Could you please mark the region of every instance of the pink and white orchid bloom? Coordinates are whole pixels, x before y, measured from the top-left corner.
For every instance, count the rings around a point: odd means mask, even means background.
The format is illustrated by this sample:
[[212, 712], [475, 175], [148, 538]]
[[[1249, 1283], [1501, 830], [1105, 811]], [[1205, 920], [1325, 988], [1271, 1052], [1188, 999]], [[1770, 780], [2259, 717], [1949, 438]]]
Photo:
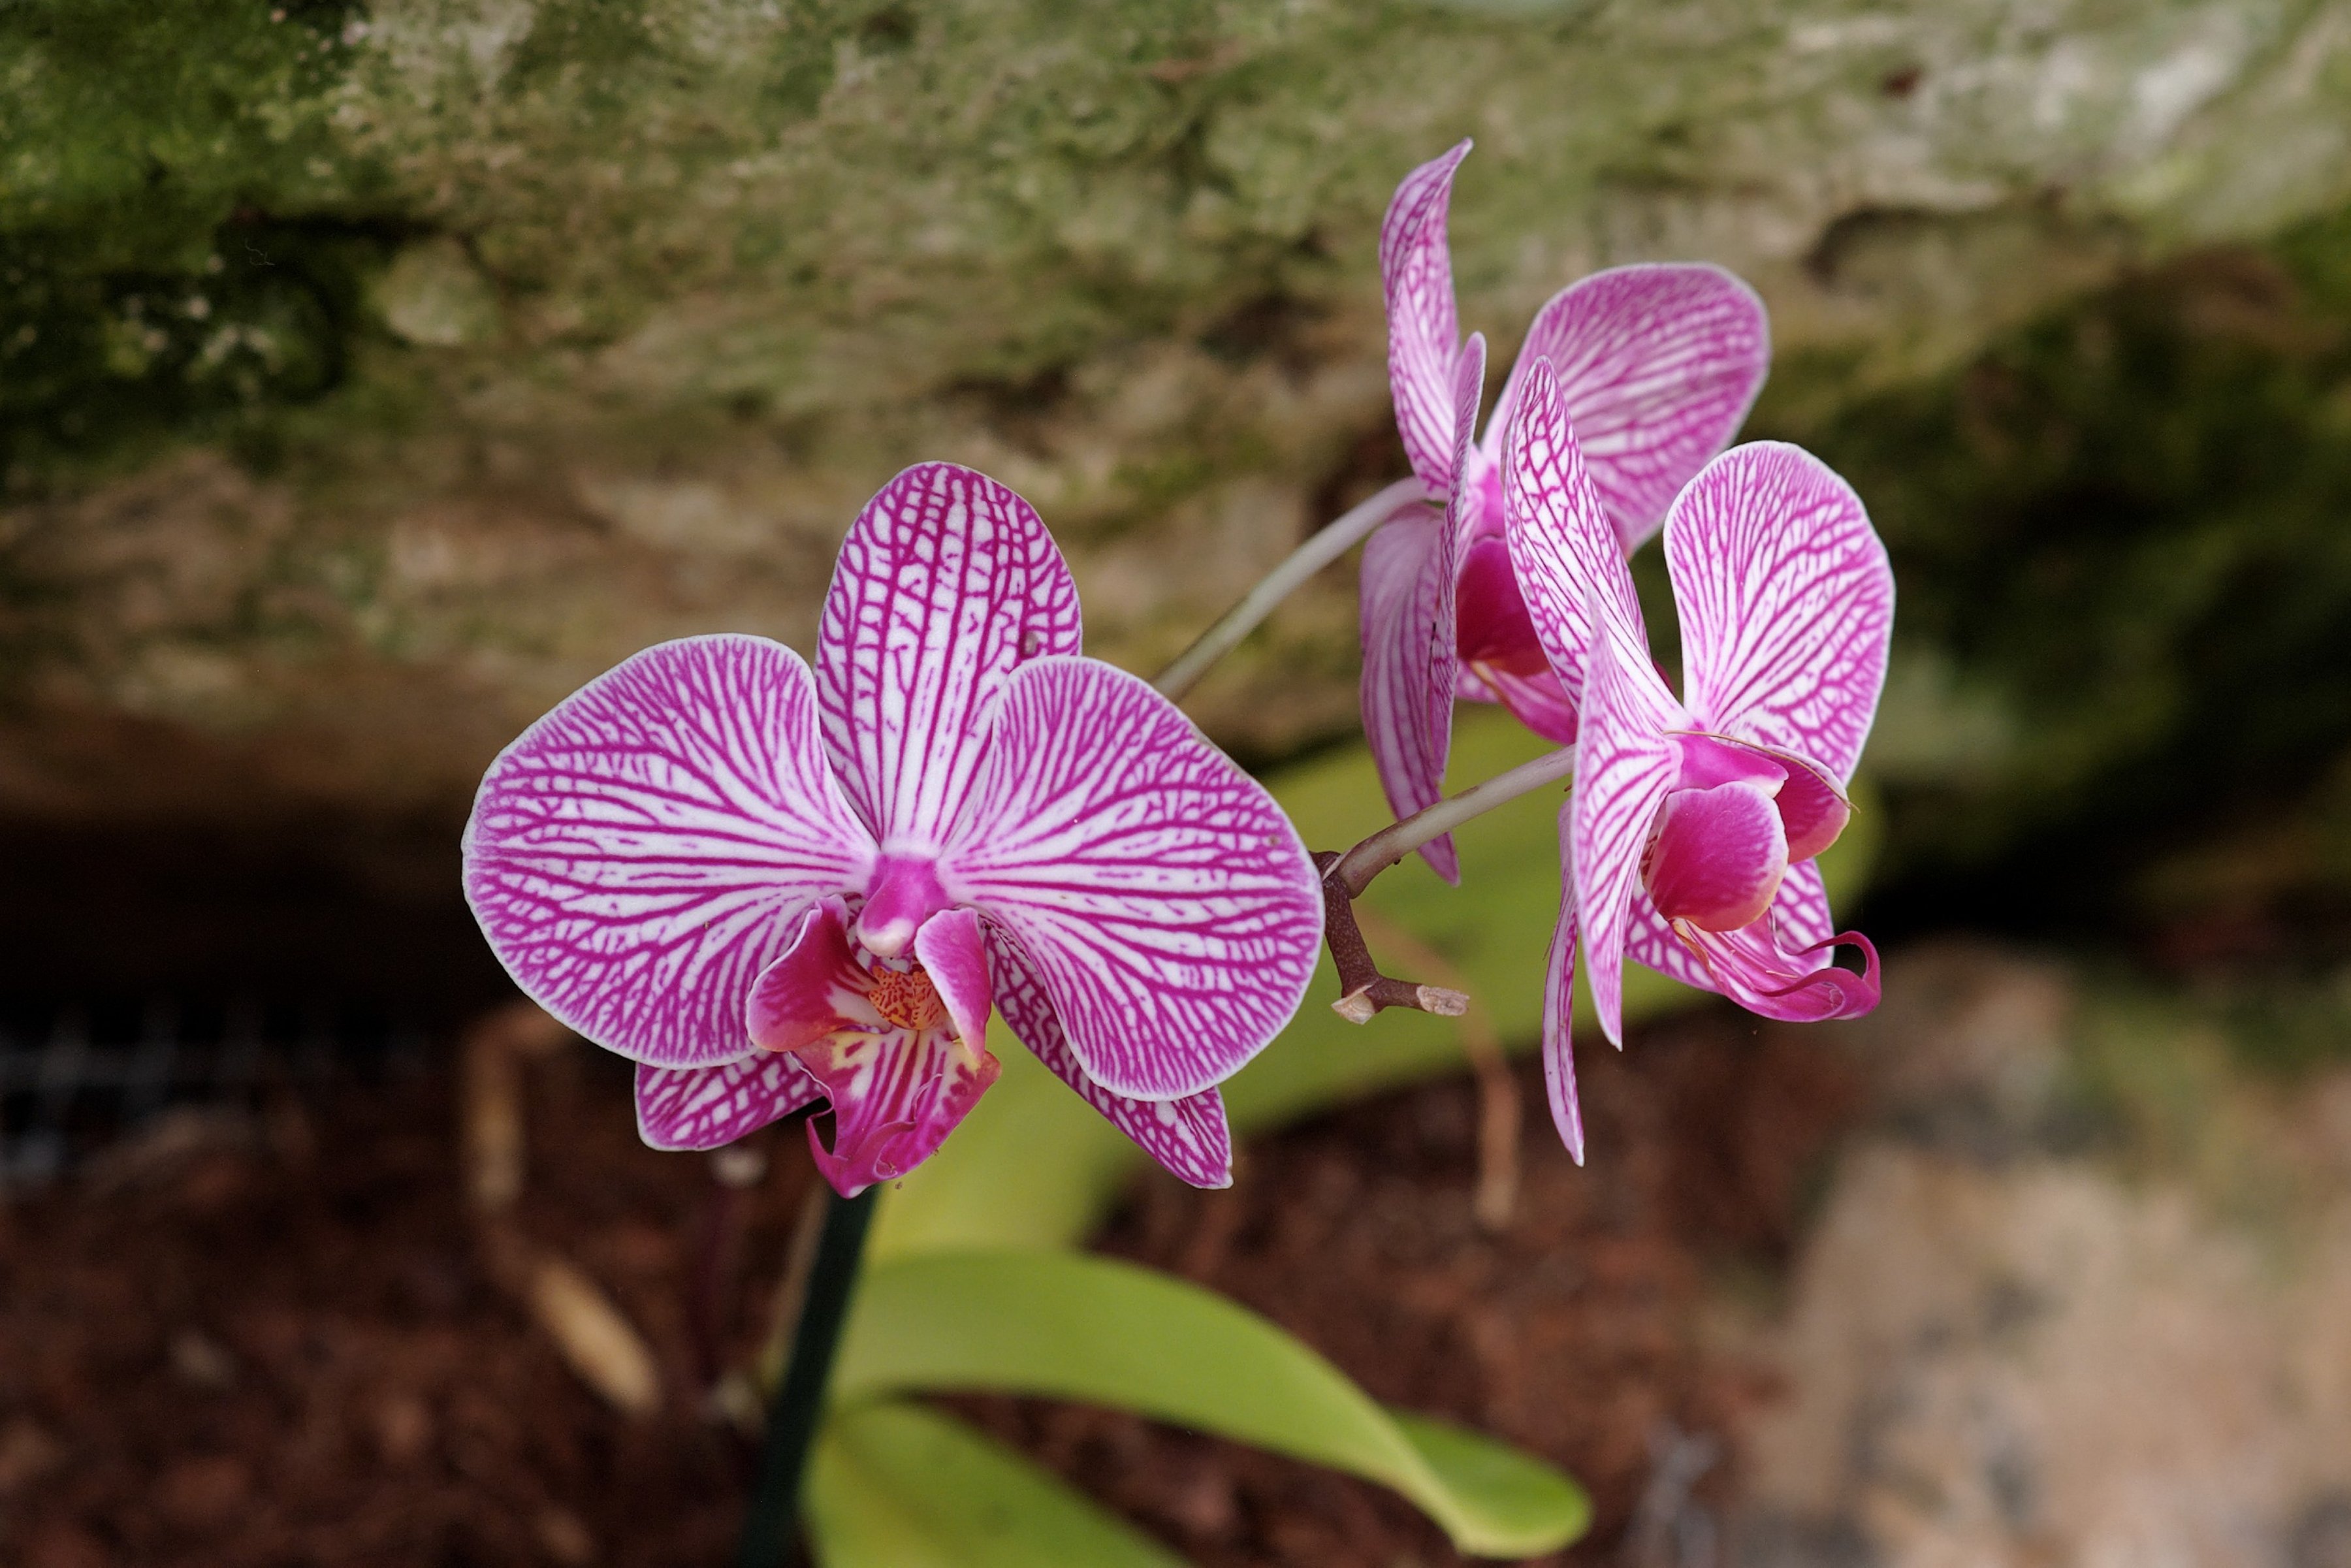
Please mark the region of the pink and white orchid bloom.
[[[1877, 1004], [1877, 955], [1864, 936], [1835, 932], [1817, 862], [1851, 815], [1845, 792], [1874, 717], [1886, 674], [1895, 591], [1887, 557], [1853, 489], [1812, 455], [1782, 443], [1745, 444], [1714, 458], [1673, 501], [1664, 527], [1682, 636], [1685, 694], [1677, 701], [1651, 661], [1638, 602], [1604, 498], [1581, 455], [1558, 379], [1537, 363], [1512, 413], [1505, 461], [1505, 510], [1531, 619], [1555, 672], [1582, 706], [1573, 789], [1561, 814], [1563, 902], [1551, 956], [1544, 1031], [1546, 1075], [1554, 1118], [1571, 1153], [1583, 1156], [1569, 1035], [1573, 961], [1580, 931], [1599, 1022], [1611, 1041], [1622, 1044], [1622, 966], [1625, 956], [1776, 1019], [1815, 1020], [1861, 1015]], [[1841, 945], [1862, 952], [1863, 973], [1834, 967], [1829, 955]]]
[[[1413, 469], [1444, 517], [1416, 507], [1385, 525], [1367, 544], [1362, 570], [1363, 709], [1367, 734], [1392, 810], [1401, 819], [1439, 800], [1456, 698], [1502, 703], [1534, 731], [1564, 746], [1576, 738], [1576, 694], [1560, 685], [1528, 615], [1504, 523], [1500, 470], [1504, 434], [1533, 364], [1552, 365], [1580, 436], [1593, 483], [1622, 549], [1628, 552], [1655, 532], [1669, 501], [1739, 428], [1764, 381], [1771, 350], [1762, 303], [1741, 280], [1710, 265], [1636, 265], [1594, 273], [1554, 296], [1535, 316], [1481, 441], [1470, 440], [1483, 388], [1483, 339], [1460, 340], [1450, 268], [1447, 222], [1453, 175], [1472, 144], [1466, 141], [1402, 182], [1385, 215], [1380, 250], [1390, 330], [1390, 376], [1399, 433]], [[1458, 858], [1447, 835], [1420, 852], [1447, 881], [1458, 881]]]
[[1143, 681], [1081, 654], [1079, 600], [1062, 556], [1028, 503], [980, 473], [936, 462], [908, 468], [872, 500], [849, 531], [824, 608], [814, 673], [790, 648], [751, 635], [698, 636], [648, 648], [568, 698], [507, 748], [486, 776], [465, 839], [465, 887], [491, 945], [525, 992], [587, 1039], [636, 1061], [640, 1129], [655, 1146], [714, 1148], [820, 1099], [831, 1103], [831, 1146], [809, 1127], [818, 1166], [844, 1196], [904, 1174], [931, 1154], [998, 1073], [985, 1036], [991, 1006], [1042, 1061], [1172, 1172], [1200, 1186], [1228, 1183], [1231, 1150], [1217, 1085], [1264, 1047], [1300, 1006], [1321, 942], [1319, 877], [1294, 829], [1270, 797]]

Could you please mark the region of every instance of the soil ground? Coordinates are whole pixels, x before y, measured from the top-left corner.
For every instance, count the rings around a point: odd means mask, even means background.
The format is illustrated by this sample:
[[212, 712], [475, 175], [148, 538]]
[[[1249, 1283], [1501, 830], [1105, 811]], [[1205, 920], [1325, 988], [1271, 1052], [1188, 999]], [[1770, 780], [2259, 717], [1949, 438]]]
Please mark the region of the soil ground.
[[[176, 1116], [63, 1184], [0, 1210], [0, 1559], [29, 1568], [230, 1565], [708, 1564], [726, 1562], [743, 1499], [748, 1445], [706, 1409], [692, 1285], [716, 1188], [708, 1162], [640, 1146], [620, 1064], [575, 1046], [528, 1071], [528, 1176], [515, 1224], [534, 1248], [569, 1260], [606, 1291], [652, 1347], [664, 1392], [650, 1415], [624, 1416], [575, 1377], [476, 1234], [457, 1151], [455, 1069], [225, 1117]], [[1664, 1512], [1703, 1512], [1738, 1474], [1740, 1433], [1776, 1396], [1770, 1375], [1708, 1340], [1702, 1303], [1728, 1281], [1782, 1274], [1829, 1145], [1861, 1098], [1844, 1059], [1722, 1009], [1645, 1030], [1625, 1053], [1583, 1053], [1592, 1164], [1575, 1168], [1552, 1139], [1532, 1068], [1517, 1071], [1523, 1151], [1510, 1222], [1489, 1231], [1473, 1218], [1478, 1092], [1467, 1079], [1398, 1092], [1250, 1145], [1233, 1190], [1204, 1195], [1156, 1177], [1141, 1182], [1103, 1239], [1108, 1249], [1223, 1290], [1303, 1336], [1383, 1399], [1452, 1417], [1518, 1442], [1578, 1475], [1596, 1500], [1596, 1527], [1566, 1563], [1635, 1562]], [[1199, 1563], [1389, 1567], [1457, 1560], [1414, 1511], [1372, 1486], [1123, 1416], [1026, 1401], [956, 1403]], [[774, 1132], [769, 1175], [747, 1194], [741, 1267], [717, 1299], [730, 1356], [755, 1345], [810, 1176], [795, 1127]], [[1683, 1479], [1708, 1437], [1726, 1447], [1687, 1497]]]

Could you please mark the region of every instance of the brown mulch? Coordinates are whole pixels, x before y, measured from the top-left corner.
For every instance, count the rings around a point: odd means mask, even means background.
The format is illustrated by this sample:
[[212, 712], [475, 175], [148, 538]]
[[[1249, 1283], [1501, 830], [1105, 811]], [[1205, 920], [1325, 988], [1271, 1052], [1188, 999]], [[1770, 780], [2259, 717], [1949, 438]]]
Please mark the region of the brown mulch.
[[[455, 1072], [227, 1120], [179, 1121], [112, 1155], [70, 1184], [0, 1208], [0, 1563], [25, 1567], [721, 1563], [729, 1558], [748, 1448], [705, 1410], [689, 1302], [715, 1188], [708, 1162], [638, 1145], [621, 1064], [576, 1048], [528, 1070], [529, 1171], [516, 1225], [605, 1290], [653, 1348], [665, 1394], [653, 1414], [624, 1416], [572, 1375], [477, 1239], [455, 1154]], [[1645, 1031], [1628, 1053], [1583, 1052], [1593, 1165], [1578, 1172], [1551, 1137], [1536, 1072], [1520, 1069], [1525, 1150], [1512, 1222], [1489, 1235], [1470, 1216], [1479, 1117], [1467, 1080], [1392, 1094], [1252, 1145], [1232, 1192], [1199, 1195], [1165, 1179], [1144, 1183], [1105, 1238], [1110, 1249], [1210, 1283], [1296, 1331], [1383, 1399], [1464, 1421], [1551, 1457], [1591, 1488], [1600, 1517], [1571, 1563], [1614, 1563], [1660, 1441], [1677, 1432], [1735, 1436], [1767, 1386], [1707, 1341], [1702, 1306], [1723, 1279], [1768, 1279], [1789, 1248], [1806, 1190], [1857, 1095], [1831, 1051], [1717, 1012]], [[1455, 1562], [1436, 1531], [1378, 1488], [1125, 1416], [1006, 1398], [955, 1402], [1203, 1565], [1377, 1565]], [[809, 1176], [797, 1129], [782, 1130], [769, 1177], [747, 1195], [746, 1268], [725, 1298], [736, 1353], [756, 1341]]]

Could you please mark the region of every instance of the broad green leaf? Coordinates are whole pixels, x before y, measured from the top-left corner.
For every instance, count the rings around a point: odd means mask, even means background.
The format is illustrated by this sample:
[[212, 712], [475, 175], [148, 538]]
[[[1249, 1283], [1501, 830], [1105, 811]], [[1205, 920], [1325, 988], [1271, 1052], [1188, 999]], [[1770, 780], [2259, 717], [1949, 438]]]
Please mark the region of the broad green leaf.
[[906, 1402], [879, 1402], [835, 1411], [829, 1416], [812, 1457], [808, 1500], [809, 1524], [821, 1568], [1037, 1568], [1061, 1563], [1098, 1568], [1182, 1568], [1181, 1559], [1022, 1457], [948, 1416]]
[[862, 1284], [835, 1375], [834, 1397], [842, 1403], [916, 1390], [991, 1391], [1063, 1398], [1138, 1412], [1356, 1474], [1389, 1486], [1419, 1506], [1466, 1552], [1517, 1557], [1557, 1549], [1587, 1527], [1589, 1503], [1573, 1483], [1543, 1463], [1458, 1428], [1384, 1410], [1311, 1348], [1247, 1310], [1193, 1284], [1116, 1260], [1067, 1252], [1034, 1250], [924, 1254], [875, 1263]]
[[[872, 1243], [877, 1255], [897, 1256], [942, 1247], [1073, 1246], [1099, 1223], [1143, 1155], [998, 1030], [990, 1034], [1004, 1073], [939, 1153], [888, 1196]], [[1416, 858], [1383, 874], [1363, 902], [1370, 912], [1435, 951], [1454, 971], [1450, 976], [1424, 975], [1402, 958], [1390, 961], [1392, 973], [1458, 982], [1480, 998], [1509, 1050], [1531, 1049], [1540, 1030], [1546, 953], [1559, 899], [1556, 814], [1565, 791], [1546, 789], [1479, 819], [1457, 834], [1464, 884], [1448, 888]], [[1264, 1130], [1346, 1099], [1462, 1069], [1458, 1024], [1424, 1014], [1393, 1009], [1359, 1027], [1330, 1011], [1338, 986], [1326, 956], [1297, 1019], [1223, 1091], [1237, 1134]], [[1367, 751], [1360, 743], [1278, 772], [1267, 780], [1311, 847], [1345, 847], [1390, 820]], [[1540, 753], [1545, 743], [1497, 709], [1479, 708], [1459, 715], [1447, 784], [1457, 790]], [[1823, 862], [1833, 898], [1850, 901], [1874, 855], [1877, 817], [1863, 791], [1854, 822]], [[1625, 974], [1627, 1019], [1654, 1018], [1698, 999], [1698, 994], [1635, 965]]]

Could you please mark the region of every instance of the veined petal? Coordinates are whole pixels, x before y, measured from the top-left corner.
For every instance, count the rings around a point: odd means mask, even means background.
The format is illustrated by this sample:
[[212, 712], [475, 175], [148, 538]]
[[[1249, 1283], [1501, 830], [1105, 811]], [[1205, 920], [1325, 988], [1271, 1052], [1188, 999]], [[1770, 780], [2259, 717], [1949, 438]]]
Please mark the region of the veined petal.
[[1853, 489], [1816, 457], [1786, 443], [1754, 443], [1727, 452], [1708, 465], [1672, 505], [1665, 546], [1680, 615], [1687, 705], [1700, 728], [1794, 754], [1823, 766], [1840, 784], [1849, 780], [1871, 726], [1886, 674], [1895, 588], [1886, 553]]
[[1460, 551], [1456, 587], [1457, 648], [1463, 662], [1479, 662], [1524, 673], [1548, 668], [1548, 658], [1528, 613], [1505, 538], [1491, 533], [1473, 538]]
[[[1626, 958], [1700, 991], [1718, 992], [1721, 989], [1696, 955], [1681, 940], [1643, 888], [1635, 887], [1628, 909], [1625, 950]], [[1785, 897], [1789, 882], [1782, 878], [1781, 896]]]
[[664, 1070], [639, 1062], [635, 1070], [635, 1102], [641, 1138], [651, 1147], [667, 1150], [705, 1150], [720, 1147], [822, 1099], [824, 1091], [792, 1055], [757, 1050], [739, 1061], [702, 1067]]
[[[1873, 944], [1857, 933], [1812, 934], [1830, 922], [1815, 862], [1807, 862], [1791, 868], [1780, 899], [1762, 918], [1732, 931], [1707, 931], [1683, 920], [1672, 923], [1675, 933], [1706, 967], [1719, 991], [1750, 1010], [1779, 1020], [1804, 1022], [1858, 1017], [1876, 1008], [1880, 997], [1879, 959]], [[1839, 945], [1858, 947], [1866, 966], [1862, 974], [1832, 966], [1827, 957]]]
[[930, 978], [955, 1025], [956, 1033], [974, 1054], [985, 1052], [986, 1030], [991, 1008], [992, 989], [979, 917], [969, 909], [952, 909], [932, 916], [915, 936], [914, 946], [918, 962]]
[[945, 1027], [918, 1030], [886, 1027], [867, 1032], [843, 1030], [795, 1052], [810, 1075], [821, 1083], [831, 1106], [832, 1134], [829, 1148], [815, 1119], [808, 1124], [812, 1157], [820, 1171], [842, 1197], [852, 1197], [871, 1185], [904, 1176], [932, 1154], [1000, 1073], [1000, 1063], [983, 1049], [968, 1051]]
[[[1444, 614], [1453, 570], [1447, 547], [1447, 522], [1435, 514], [1417, 510], [1386, 522], [1367, 540], [1361, 567], [1362, 715], [1367, 741], [1390, 808], [1400, 819], [1435, 803], [1442, 795], [1443, 766], [1436, 760], [1436, 730], [1451, 725], [1451, 694], [1435, 689], [1437, 643], [1451, 641], [1452, 628]], [[1449, 883], [1458, 882], [1458, 857], [1448, 835], [1441, 835], [1420, 851], [1430, 865]]]
[[843, 798], [819, 742], [813, 683], [799, 654], [763, 638], [716, 634], [648, 648], [569, 697], [507, 747], [486, 772], [463, 839], [465, 895], [495, 952], [530, 998], [586, 1038], [629, 1059], [666, 1066], [708, 1065], [738, 1060], [749, 1047], [742, 1010], [753, 980], [788, 945], [799, 913], [818, 896], [854, 887], [872, 862], [873, 842]]
[[886, 850], [935, 851], [967, 795], [978, 765], [985, 710], [1008, 674], [1027, 658], [1080, 653], [1081, 633], [1077, 591], [1060, 551], [1034, 510], [1014, 492], [974, 470], [943, 462], [908, 467], [867, 504], [844, 540], [821, 618], [817, 673], [825, 736], [848, 796]]
[[1780, 939], [1792, 946], [1806, 946], [1829, 942], [1836, 928], [1827, 896], [1824, 878], [1816, 862], [1792, 864], [1770, 913]]
[[1645, 264], [1614, 268], [1583, 278], [1554, 297], [1536, 316], [1489, 425], [1486, 445], [1496, 451], [1535, 364], [1548, 362], [1555, 372], [1583, 455], [1623, 549], [1628, 552], [1653, 532], [1677, 493], [1737, 432], [1769, 372], [1769, 322], [1761, 300], [1743, 281], [1716, 267], [1687, 264]]
[[1593, 602], [1625, 627], [1633, 644], [1646, 641], [1638, 602], [1621, 547], [1581, 455], [1559, 385], [1548, 364], [1538, 360], [1527, 372], [1506, 435], [1503, 465], [1504, 514], [1508, 546], [1526, 610], [1569, 703], [1577, 703], [1585, 676]]
[[1432, 496], [1448, 495], [1459, 471], [1453, 415], [1456, 361], [1459, 333], [1449, 262], [1447, 223], [1452, 179], [1472, 143], [1466, 139], [1447, 153], [1414, 170], [1398, 186], [1382, 225], [1380, 256], [1389, 327], [1389, 368], [1398, 432], [1411, 465]]
[[1676, 774], [1676, 758], [1667, 735], [1681, 715], [1640, 648], [1620, 632], [1594, 601], [1588, 613], [1598, 625], [1584, 690], [1569, 834], [1572, 877], [1596, 1012], [1609, 1040], [1622, 1044], [1622, 972], [1631, 898], [1638, 890], [1638, 871], [1650, 831]]
[[[1449, 750], [1452, 708], [1458, 680], [1456, 591], [1462, 542], [1461, 492], [1454, 492], [1443, 521], [1433, 526], [1425, 516], [1409, 516], [1387, 523], [1367, 544], [1362, 577], [1363, 706], [1366, 732], [1391, 807], [1401, 819], [1438, 800]], [[1484, 340], [1474, 334], [1458, 358], [1455, 413], [1455, 455], [1468, 452], [1482, 384]], [[1458, 860], [1449, 835], [1441, 835], [1420, 850], [1431, 867], [1449, 882], [1458, 882]]]
[[1584, 1161], [1584, 1137], [1581, 1121], [1573, 1055], [1573, 979], [1577, 935], [1577, 910], [1571, 854], [1573, 808], [1572, 800], [1562, 803], [1559, 818], [1562, 885], [1561, 906], [1548, 954], [1541, 1040], [1547, 1099], [1555, 1126], [1568, 1152], [1580, 1166]]
[[1112, 1092], [1154, 1101], [1195, 1094], [1229, 1076], [1268, 1042], [1300, 1006], [1322, 939], [1320, 879], [1294, 829], [1268, 793], [1199, 735], [1177, 708], [1141, 680], [1094, 660], [1045, 657], [1024, 666], [1005, 685], [983, 769], [941, 866], [949, 892], [1011, 935], [1040, 977], [1083, 1071]]
[[1113, 1093], [1086, 1075], [1071, 1049], [1042, 982], [1009, 937], [1000, 931], [987, 932], [988, 958], [997, 1008], [1012, 1031], [1037, 1059], [1165, 1169], [1193, 1186], [1207, 1188], [1228, 1187], [1232, 1179], [1231, 1141], [1220, 1092], [1215, 1088], [1178, 1099], [1144, 1101]]
[[1735, 780], [1702, 789], [1676, 789], [1667, 794], [1644, 863], [1643, 880], [1656, 909], [1671, 922], [1687, 922], [1710, 931], [1729, 931], [1761, 918], [1776, 894], [1788, 865], [1788, 843], [1773, 797], [1778, 785]]
[[1479, 700], [1500, 702], [1526, 727], [1560, 746], [1573, 745], [1576, 737], [1576, 709], [1556, 674], [1548, 668], [1522, 675], [1482, 665], [1465, 666], [1479, 685]]

